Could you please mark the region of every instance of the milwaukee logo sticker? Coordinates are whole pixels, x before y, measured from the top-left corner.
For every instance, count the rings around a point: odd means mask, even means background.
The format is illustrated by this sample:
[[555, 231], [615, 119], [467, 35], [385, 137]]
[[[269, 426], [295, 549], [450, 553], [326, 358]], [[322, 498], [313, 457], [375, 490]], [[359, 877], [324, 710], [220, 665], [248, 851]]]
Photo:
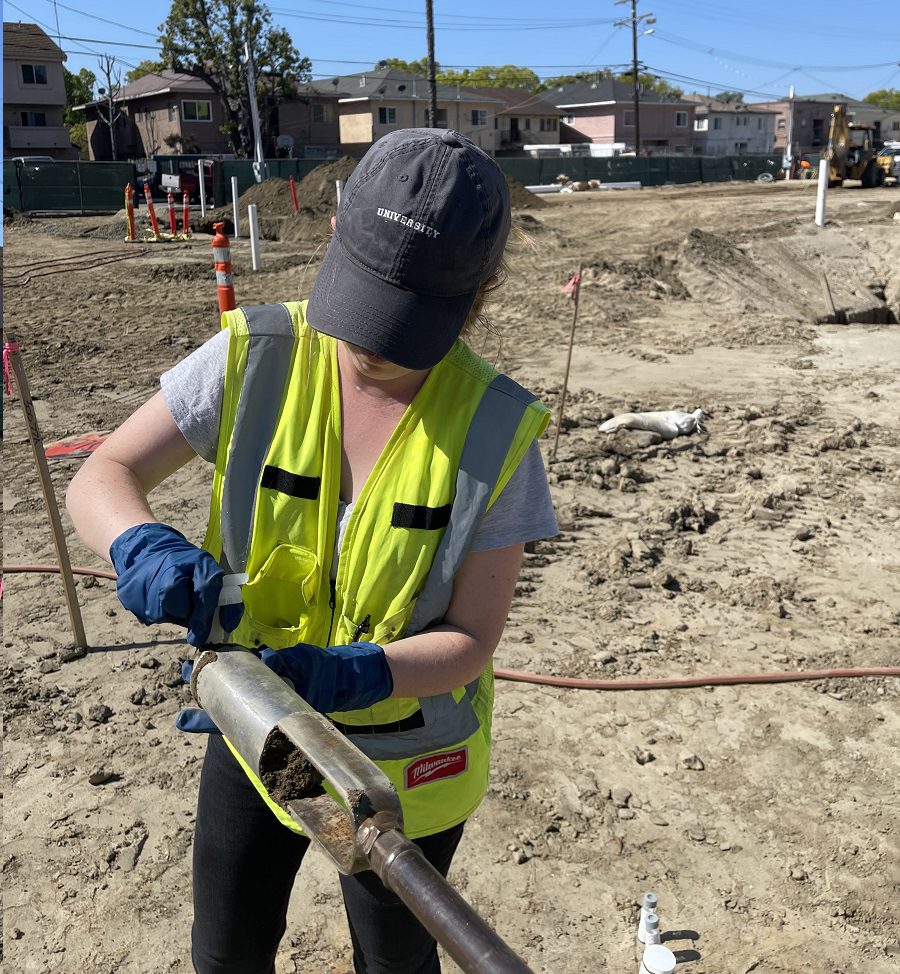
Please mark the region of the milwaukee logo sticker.
[[455, 777], [466, 771], [467, 767], [467, 748], [462, 748], [457, 750], [421, 758], [406, 766], [405, 771], [405, 784], [407, 789], [411, 789], [421, 785], [443, 779]]

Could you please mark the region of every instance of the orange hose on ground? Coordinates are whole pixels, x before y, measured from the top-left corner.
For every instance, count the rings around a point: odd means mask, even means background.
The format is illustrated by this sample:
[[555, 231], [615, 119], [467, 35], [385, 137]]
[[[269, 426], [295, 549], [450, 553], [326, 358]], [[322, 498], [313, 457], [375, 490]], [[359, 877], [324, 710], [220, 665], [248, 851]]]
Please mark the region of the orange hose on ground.
[[766, 684], [852, 677], [900, 677], [900, 667], [871, 667], [865, 668], [831, 669], [800, 671], [782, 671], [759, 673], [731, 674], [634, 680], [599, 680], [561, 677], [500, 669], [495, 669], [494, 676], [505, 680], [566, 688], [610, 691], [671, 689], [744, 684]]
[[[694, 688], [709, 686], [767, 684], [818, 680], [834, 678], [895, 677], [900, 678], [900, 667], [867, 667], [863, 668], [845, 668], [799, 671], [790, 671], [663, 678], [636, 680], [600, 680], [564, 677], [501, 669], [494, 669], [494, 677], [503, 680], [564, 688], [609, 691], [627, 691]], [[59, 567], [52, 564], [2, 565], [2, 573], [59, 573]], [[114, 572], [72, 565], [72, 573], [114, 580], [118, 577]]]

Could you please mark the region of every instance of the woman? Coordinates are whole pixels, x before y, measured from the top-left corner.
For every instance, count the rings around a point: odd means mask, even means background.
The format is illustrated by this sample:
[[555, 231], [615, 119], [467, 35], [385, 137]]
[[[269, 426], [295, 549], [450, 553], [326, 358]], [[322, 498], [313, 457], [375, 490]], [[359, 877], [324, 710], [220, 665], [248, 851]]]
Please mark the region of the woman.
[[[476, 356], [458, 336], [497, 281], [511, 222], [506, 178], [491, 159], [456, 131], [399, 130], [376, 143], [357, 166], [342, 195], [333, 237], [307, 303], [268, 305], [226, 313], [223, 332], [161, 378], [162, 390], [128, 419], [83, 466], [68, 489], [67, 505], [83, 541], [116, 566], [119, 598], [144, 623], [166, 621], [184, 624], [193, 645], [208, 642], [226, 576], [247, 576], [238, 605], [224, 606], [218, 619], [232, 642], [254, 649], [386, 772], [400, 793], [406, 832], [445, 876], [464, 826], [487, 789], [493, 683], [490, 661], [506, 622], [525, 543], [557, 532], [537, 442], [548, 413], [530, 394]], [[292, 884], [309, 842], [220, 736], [212, 735], [202, 771], [194, 849], [193, 962], [199, 974], [272, 972]], [[428, 972], [440, 970], [434, 941], [372, 873], [341, 878], [357, 972]], [[154, 518], [146, 495], [197, 453], [216, 464], [210, 520], [203, 550]], [[183, 711], [178, 724], [184, 730], [215, 730], [204, 714]]]

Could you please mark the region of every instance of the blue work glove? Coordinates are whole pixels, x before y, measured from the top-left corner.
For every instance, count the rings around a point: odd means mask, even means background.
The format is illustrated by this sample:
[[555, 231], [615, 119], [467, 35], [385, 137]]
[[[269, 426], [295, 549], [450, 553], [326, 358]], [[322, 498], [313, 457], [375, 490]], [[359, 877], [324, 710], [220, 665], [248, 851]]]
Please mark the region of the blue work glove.
[[[176, 728], [187, 733], [204, 733], [221, 734], [220, 730], [203, 708], [183, 708], [179, 713], [176, 719]], [[181, 666], [182, 681], [186, 684], [190, 684], [193, 667], [193, 660], [184, 660]]]
[[[171, 622], [187, 627], [187, 640], [195, 646], [202, 646], [208, 641], [223, 582], [224, 572], [211, 554], [192, 544], [177, 530], [161, 523], [146, 523], [130, 527], [112, 542], [109, 553], [118, 576], [117, 593], [121, 603], [145, 625], [158, 622]], [[244, 608], [241, 604], [223, 607], [220, 620], [225, 631], [230, 633], [238, 624]]]
[[321, 713], [340, 712], [367, 708], [389, 696], [393, 690], [393, 677], [382, 647], [372, 643], [356, 642], [348, 645], [321, 648], [307, 643], [280, 650], [264, 649], [260, 655], [261, 660], [288, 683], [312, 708]]

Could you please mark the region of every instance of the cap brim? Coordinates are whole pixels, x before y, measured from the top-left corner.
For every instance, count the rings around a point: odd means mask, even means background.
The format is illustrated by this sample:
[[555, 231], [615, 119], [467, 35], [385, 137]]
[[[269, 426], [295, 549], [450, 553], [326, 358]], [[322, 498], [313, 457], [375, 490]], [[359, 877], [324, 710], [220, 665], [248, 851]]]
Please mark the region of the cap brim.
[[395, 286], [366, 271], [346, 256], [336, 233], [329, 245], [310, 295], [306, 312], [307, 322], [317, 331], [357, 345], [405, 368], [424, 369], [433, 367], [449, 352], [460, 333], [477, 294], [477, 290], [460, 296], [438, 297], [417, 293]]

